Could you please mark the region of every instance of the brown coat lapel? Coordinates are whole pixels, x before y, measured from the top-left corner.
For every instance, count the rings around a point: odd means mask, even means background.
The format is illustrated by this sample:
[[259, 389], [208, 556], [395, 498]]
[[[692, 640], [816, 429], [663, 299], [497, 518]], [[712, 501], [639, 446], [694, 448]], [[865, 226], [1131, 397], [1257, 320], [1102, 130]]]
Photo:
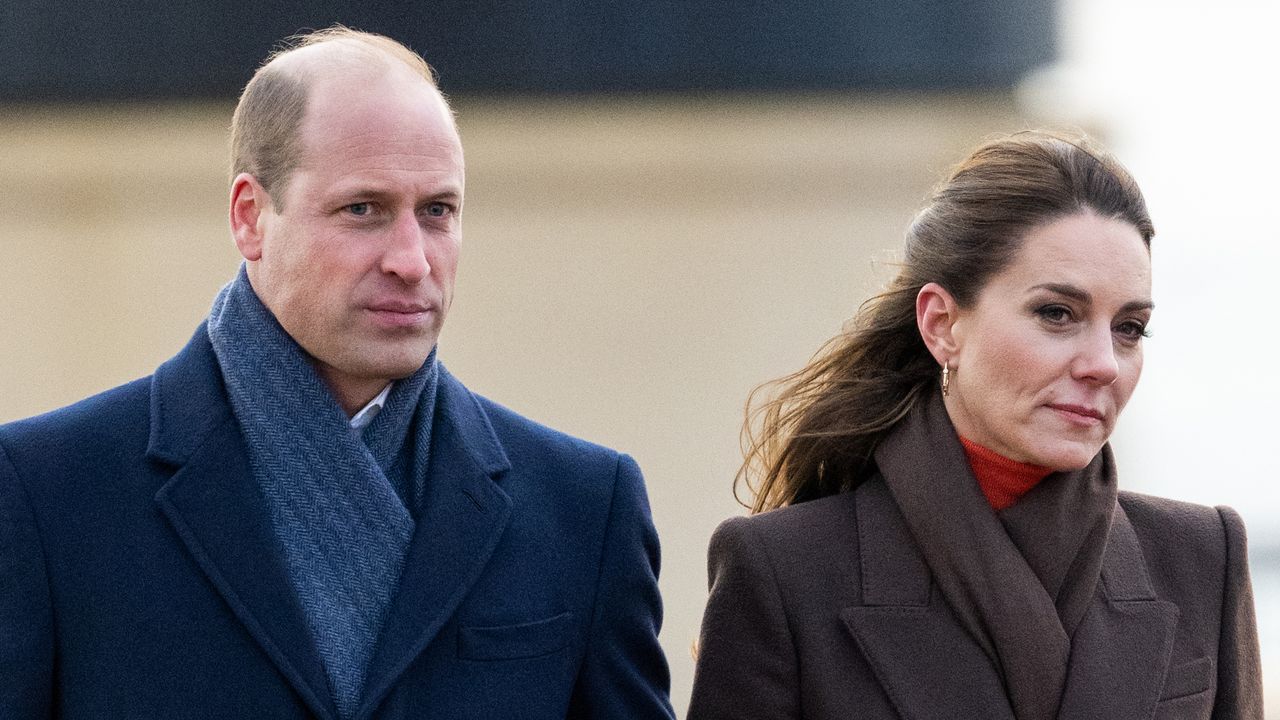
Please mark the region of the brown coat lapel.
[[1094, 718], [1151, 718], [1165, 681], [1179, 613], [1174, 603], [1157, 599], [1149, 580], [1144, 557], [1133, 529], [1123, 509], [1116, 506], [1103, 562], [1102, 582], [1073, 638], [1071, 664], [1057, 720], [1088, 720]]
[[926, 565], [914, 544], [897, 507], [883, 482], [873, 481], [855, 490], [863, 605], [846, 608], [840, 615], [900, 715], [911, 720], [944, 720], [963, 716], [988, 720], [1013, 720], [1014, 716], [997, 669], [983, 648], [966, 632], [935, 587]]
[[[981, 494], [938, 395], [919, 406], [884, 442], [875, 454], [887, 492], [877, 483], [859, 489], [859, 534], [863, 542], [863, 589], [874, 600], [880, 576], [896, 574], [889, 567], [868, 573], [868, 546], [877, 554], [875, 562], [894, 557], [894, 551], [876, 545], [888, 541], [898, 548], [918, 551], [921, 559], [898, 563], [897, 574], [915, 575], [926, 566], [943, 598], [927, 618], [903, 631], [909, 634], [929, 625], [934, 642], [912, 650], [916, 662], [954, 662], [975, 644], [988, 661], [965, 660], [966, 676], [976, 668], [993, 671], [1018, 720], [1100, 717], [1145, 717], [1154, 708], [1168, 661], [1178, 611], [1170, 604], [1156, 601], [1134, 531], [1118, 504], [1114, 462], [1106, 446], [1084, 470], [1050, 475], [1016, 505], [997, 516]], [[969, 694], [982, 694], [979, 678], [964, 677]], [[941, 626], [958, 623], [968, 634], [946, 633]], [[1112, 578], [1112, 587], [1101, 588], [1100, 577]], [[910, 714], [925, 717], [921, 707]]]
[[[863, 604], [845, 609], [840, 615], [898, 711], [909, 720], [940, 720], [958, 717], [978, 717], [995, 720], [1014, 717], [998, 670], [976, 640], [963, 629], [937, 589], [898, 509], [883, 482], [872, 481], [855, 490]], [[1165, 677], [1178, 614], [1174, 604], [1156, 599], [1148, 579], [1142, 552], [1124, 511], [1117, 506], [1103, 562], [1102, 580], [1074, 637], [1058, 720], [1151, 717]]]
[[974, 641], [980, 645], [1000, 675], [1018, 720], [1053, 720], [1060, 701], [1070, 655], [1070, 640], [1060, 619], [1052, 597], [998, 519], [978, 487], [939, 395], [935, 394], [918, 405], [884, 440], [875, 453], [875, 462], [912, 538], [952, 613]]

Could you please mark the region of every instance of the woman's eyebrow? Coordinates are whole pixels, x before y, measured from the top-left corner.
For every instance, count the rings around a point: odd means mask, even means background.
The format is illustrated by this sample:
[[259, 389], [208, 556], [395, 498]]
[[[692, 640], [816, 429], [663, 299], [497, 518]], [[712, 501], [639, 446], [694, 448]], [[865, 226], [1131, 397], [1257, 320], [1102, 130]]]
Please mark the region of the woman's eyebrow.
[[[1076, 286], [1064, 283], [1043, 283], [1034, 286], [1029, 290], [1047, 290], [1067, 297], [1087, 305], [1093, 301], [1090, 293]], [[1130, 312], [1155, 309], [1154, 303], [1148, 299], [1129, 301], [1121, 307], [1121, 312]]]
[[1030, 291], [1043, 290], [1047, 290], [1070, 298], [1086, 304], [1092, 302], [1092, 296], [1086, 291], [1076, 286], [1063, 283], [1044, 283], [1033, 286], [1029, 289]]

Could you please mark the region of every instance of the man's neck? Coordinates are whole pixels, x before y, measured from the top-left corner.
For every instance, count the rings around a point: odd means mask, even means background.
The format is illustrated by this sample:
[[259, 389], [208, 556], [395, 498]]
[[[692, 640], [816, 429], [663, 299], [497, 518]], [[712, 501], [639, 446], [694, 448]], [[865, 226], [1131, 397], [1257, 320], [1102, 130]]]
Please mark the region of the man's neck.
[[317, 371], [347, 416], [351, 418], [377, 396], [391, 382], [389, 379], [367, 378], [339, 377], [331, 370], [322, 366], [317, 366]]

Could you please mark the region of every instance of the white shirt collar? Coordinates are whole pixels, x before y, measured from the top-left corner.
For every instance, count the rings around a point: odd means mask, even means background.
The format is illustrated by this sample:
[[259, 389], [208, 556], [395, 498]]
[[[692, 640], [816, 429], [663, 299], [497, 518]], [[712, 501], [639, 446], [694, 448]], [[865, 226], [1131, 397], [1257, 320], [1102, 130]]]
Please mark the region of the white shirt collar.
[[370, 424], [381, 410], [385, 404], [393, 383], [389, 383], [384, 389], [350, 419], [350, 425], [354, 431], [360, 432]]

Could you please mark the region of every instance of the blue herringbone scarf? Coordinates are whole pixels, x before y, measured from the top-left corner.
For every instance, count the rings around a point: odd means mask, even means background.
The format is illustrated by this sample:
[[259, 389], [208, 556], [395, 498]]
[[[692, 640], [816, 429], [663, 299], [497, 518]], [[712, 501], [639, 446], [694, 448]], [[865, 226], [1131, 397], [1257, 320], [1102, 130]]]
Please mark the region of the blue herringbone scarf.
[[413, 513], [423, 492], [438, 371], [433, 350], [421, 370], [395, 383], [384, 407], [364, 431], [358, 435], [304, 352], [257, 297], [242, 266], [235, 280], [223, 288], [213, 303], [206, 327], [223, 375], [233, 410], [248, 445], [251, 467], [264, 493], [287, 567], [328, 674], [334, 698], [342, 718], [354, 717], [363, 688], [365, 673], [399, 583], [405, 556], [415, 528]]

